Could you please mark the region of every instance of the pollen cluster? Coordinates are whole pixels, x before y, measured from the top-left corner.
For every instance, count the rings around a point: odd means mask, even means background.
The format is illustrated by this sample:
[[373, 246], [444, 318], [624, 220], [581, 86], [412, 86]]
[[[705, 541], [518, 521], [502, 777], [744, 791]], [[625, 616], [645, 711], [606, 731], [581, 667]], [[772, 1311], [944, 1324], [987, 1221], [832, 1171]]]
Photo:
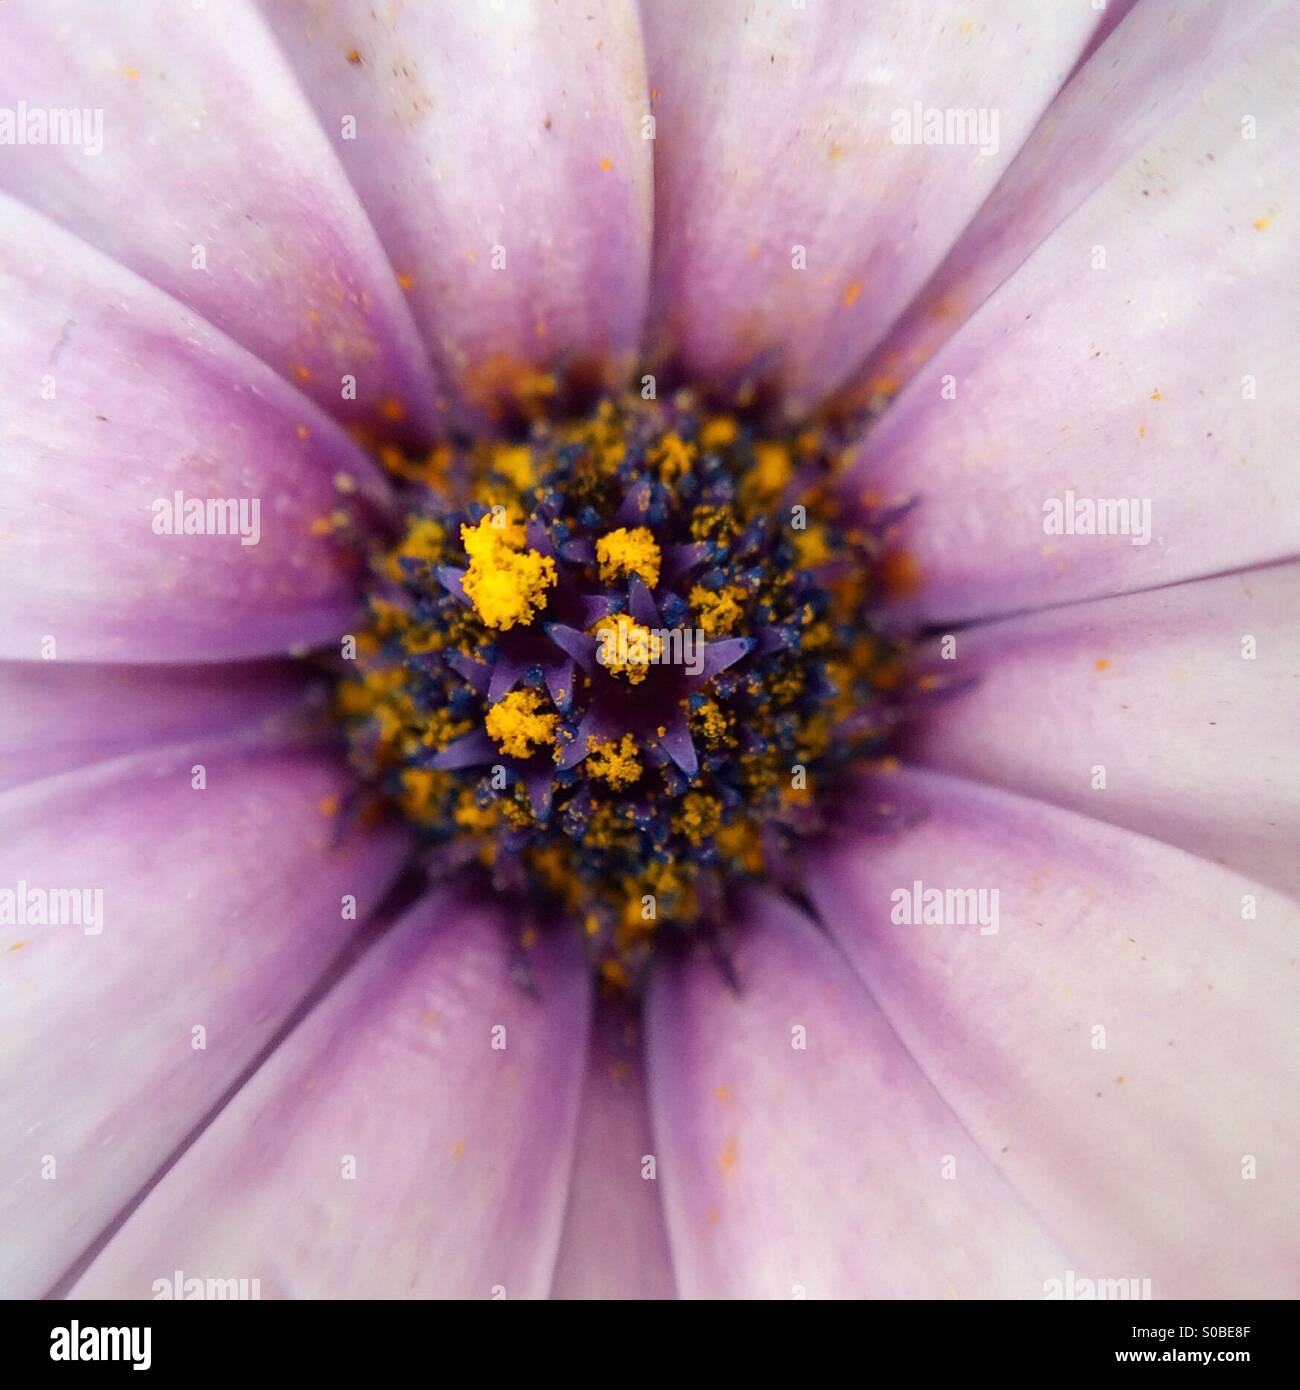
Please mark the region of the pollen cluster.
[[373, 559], [369, 626], [337, 691], [352, 761], [368, 786], [418, 827], [432, 871], [476, 869], [543, 919], [566, 918], [583, 932], [594, 966], [615, 985], [635, 982], [656, 946], [719, 928], [736, 882], [768, 876], [782, 882], [792, 843], [820, 827], [827, 792], [847, 762], [884, 753], [893, 725], [903, 660], [899, 647], [872, 630], [880, 543], [873, 530], [841, 521], [830, 482], [837, 454], [818, 429], [773, 439], [740, 413], [710, 410], [687, 391], [664, 401], [612, 397], [581, 419], [535, 419], [526, 439], [442, 445], [421, 459], [383, 451], [403, 489], [404, 529], [396, 544]]

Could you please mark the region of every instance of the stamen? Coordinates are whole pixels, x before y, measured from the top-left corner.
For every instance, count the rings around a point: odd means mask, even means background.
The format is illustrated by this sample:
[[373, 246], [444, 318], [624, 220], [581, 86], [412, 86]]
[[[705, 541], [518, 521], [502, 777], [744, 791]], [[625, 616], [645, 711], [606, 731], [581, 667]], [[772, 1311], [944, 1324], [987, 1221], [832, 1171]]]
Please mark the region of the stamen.
[[637, 574], [651, 590], [658, 584], [661, 559], [659, 548], [651, 531], [646, 526], [631, 529], [619, 528], [604, 535], [595, 543], [601, 582], [609, 586]]
[[556, 583], [554, 559], [524, 547], [524, 528], [515, 522], [503, 521], [500, 512], [482, 517], [476, 527], [462, 525], [459, 532], [470, 563], [462, 582], [464, 590], [485, 625], [507, 631], [516, 624], [528, 624], [546, 604], [546, 589]]
[[512, 692], [488, 708], [485, 724], [489, 736], [496, 742], [502, 753], [521, 759], [529, 758], [540, 748], [553, 748], [558, 714], [542, 712], [543, 699], [539, 693], [529, 688]]

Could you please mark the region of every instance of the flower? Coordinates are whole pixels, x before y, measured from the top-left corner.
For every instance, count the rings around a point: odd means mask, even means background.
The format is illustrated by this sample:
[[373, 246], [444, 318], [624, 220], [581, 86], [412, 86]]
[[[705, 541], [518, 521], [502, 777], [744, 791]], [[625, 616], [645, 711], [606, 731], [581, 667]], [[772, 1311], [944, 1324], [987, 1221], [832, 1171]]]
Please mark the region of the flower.
[[[0, 956], [4, 1292], [150, 1297], [242, 1278], [268, 1296], [1048, 1296], [1079, 1278], [1148, 1280], [1156, 1297], [1295, 1294], [1295, 780], [1296, 518], [1294, 99], [1300, 23], [1284, 4], [965, 5], [630, 2], [318, 7], [6, 4], [0, 130], [0, 334], [4, 408], [0, 537]], [[783, 563], [821, 597], [818, 566], [869, 539], [873, 635], [917, 639], [896, 762], [871, 755], [833, 805], [839, 832], [788, 844], [792, 884], [732, 847], [739, 914], [692, 950], [606, 953], [629, 977], [597, 990], [582, 930], [514, 934], [505, 900], [458, 876], [408, 896], [409, 831], [373, 815], [337, 745], [302, 721], [318, 682], [298, 656], [358, 635], [373, 654], [402, 624], [357, 559], [356, 540], [397, 530], [390, 582], [409, 591], [463, 551], [441, 591], [474, 615], [494, 667], [563, 601], [617, 653], [601, 680], [651, 688], [670, 554], [671, 506], [592, 515], [592, 552], [570, 560], [529, 531], [538, 479], [565, 482], [554, 423], [584, 388], [608, 404], [637, 361], [664, 376], [662, 402], [742, 402], [683, 434], [667, 416], [646, 428], [664, 497], [761, 478], [808, 422], [873, 422], [817, 467], [838, 501], [817, 544], [756, 540], [757, 593]], [[576, 785], [560, 777], [569, 686], [507, 677], [488, 724], [473, 669], [427, 704], [432, 763], [479, 717], [499, 756], [540, 773], [533, 817]], [[691, 740], [600, 726], [588, 773], [609, 798], [660, 774], [684, 840], [717, 838], [730, 812], [691, 784]], [[352, 697], [353, 760], [382, 747], [414, 820], [439, 792], [402, 747], [404, 663], [385, 696]], [[672, 589], [740, 672], [760, 649], [746, 588]], [[475, 450], [490, 456], [503, 500], [456, 495], [399, 518], [393, 478], [434, 495]], [[456, 794], [460, 829], [512, 852], [477, 796]], [[431, 585], [420, 589], [437, 663], [454, 619]], [[627, 606], [581, 607], [626, 584]]]

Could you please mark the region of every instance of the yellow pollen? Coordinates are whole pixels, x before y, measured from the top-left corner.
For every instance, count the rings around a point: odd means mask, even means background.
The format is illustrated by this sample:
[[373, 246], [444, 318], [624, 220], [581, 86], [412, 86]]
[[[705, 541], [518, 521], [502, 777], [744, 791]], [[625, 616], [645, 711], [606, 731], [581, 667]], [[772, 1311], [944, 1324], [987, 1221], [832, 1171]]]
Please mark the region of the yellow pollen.
[[439, 795], [445, 791], [450, 781], [449, 774], [427, 769], [405, 768], [400, 775], [402, 790], [400, 802], [407, 815], [418, 821], [432, 819], [437, 813]]
[[661, 482], [670, 485], [692, 469], [697, 451], [696, 445], [684, 442], [676, 432], [667, 433], [650, 454], [650, 462], [658, 467]]
[[637, 623], [624, 612], [604, 617], [590, 630], [590, 634], [597, 637], [601, 644], [597, 656], [602, 666], [612, 674], [625, 676], [631, 684], [640, 684], [646, 677], [649, 666], [662, 660], [663, 639], [652, 630]]
[[538, 712], [543, 700], [537, 691], [529, 689], [515, 690], [489, 708], [485, 721], [486, 732], [497, 744], [503, 754], [520, 758], [530, 757], [538, 747], [554, 744], [554, 733], [558, 718], [557, 714]]
[[745, 596], [745, 591], [737, 585], [727, 585], [718, 590], [711, 590], [701, 585], [694, 585], [690, 591], [689, 601], [701, 629], [710, 637], [730, 635], [744, 615], [740, 602]]
[[717, 830], [721, 823], [721, 802], [716, 798], [697, 792], [690, 792], [682, 799], [680, 812], [673, 818], [672, 826], [674, 830], [685, 835], [690, 842], [697, 845]]
[[712, 744], [720, 743], [728, 736], [729, 724], [727, 715], [715, 700], [706, 700], [691, 717], [692, 732], [696, 732], [708, 742]]
[[404, 576], [399, 560], [411, 559], [432, 564], [440, 562], [445, 554], [446, 528], [431, 518], [419, 518], [411, 524], [398, 547], [387, 557], [386, 568], [389, 577], [398, 582]]
[[588, 742], [588, 756], [584, 765], [589, 775], [602, 779], [612, 788], [617, 789], [633, 784], [642, 775], [642, 766], [637, 755], [637, 745], [631, 734], [625, 733], [619, 743], [592, 737]]
[[760, 504], [776, 496], [790, 480], [793, 474], [793, 465], [789, 449], [786, 445], [773, 442], [761, 442], [754, 445], [755, 464], [741, 482], [740, 496], [743, 502], [748, 505]]
[[728, 416], [719, 416], [709, 419], [700, 432], [700, 443], [705, 449], [719, 448], [733, 443], [738, 435], [737, 421]]
[[527, 445], [498, 446], [493, 455], [493, 465], [497, 472], [508, 478], [521, 493], [531, 487], [535, 481], [532, 464], [532, 453]]
[[716, 835], [716, 841], [719, 851], [728, 859], [740, 865], [746, 872], [757, 874], [763, 872], [764, 858], [760, 835], [753, 823], [748, 821], [739, 821], [732, 824], [720, 827]]
[[508, 630], [517, 624], [528, 625], [547, 602], [546, 590], [557, 582], [554, 559], [523, 547], [524, 528], [513, 521], [500, 526], [501, 514], [495, 513], [483, 517], [477, 527], [461, 525], [461, 539], [470, 562], [462, 584], [481, 620], [489, 627]]
[[734, 512], [730, 506], [703, 506], [694, 508], [691, 519], [691, 535], [694, 540], [716, 540], [727, 545], [738, 531]]
[[455, 822], [463, 828], [478, 831], [488, 831], [497, 824], [499, 805], [494, 802], [485, 807], [479, 805], [473, 789], [466, 787], [459, 793], [453, 815]]
[[794, 531], [792, 537], [800, 566], [804, 568], [812, 568], [825, 563], [831, 558], [824, 527], [815, 524], [802, 531]]
[[650, 589], [658, 584], [661, 558], [659, 547], [648, 527], [631, 528], [619, 528], [598, 539], [596, 549], [601, 581], [606, 584], [613, 584], [620, 578], [638, 574]]

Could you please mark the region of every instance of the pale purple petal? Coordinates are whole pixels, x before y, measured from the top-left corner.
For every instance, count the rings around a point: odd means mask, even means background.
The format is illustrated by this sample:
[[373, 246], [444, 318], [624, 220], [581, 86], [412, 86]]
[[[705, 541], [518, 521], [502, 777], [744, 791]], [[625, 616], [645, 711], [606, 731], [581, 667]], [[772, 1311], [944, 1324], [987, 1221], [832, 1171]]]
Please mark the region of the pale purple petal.
[[0, 790], [134, 752], [246, 726], [269, 727], [288, 718], [306, 691], [306, 673], [286, 663], [164, 667], [94, 666], [56, 662], [0, 662]]
[[[0, 467], [0, 655], [8, 658], [138, 662], [236, 659], [327, 642], [346, 630], [357, 604], [358, 559], [320, 522], [345, 502], [366, 514], [359, 492], [384, 497], [375, 468], [335, 422], [261, 363], [176, 302], [76, 239], [0, 195], [0, 393], [5, 403], [5, 445]], [[192, 510], [206, 531], [176, 535]], [[338, 491], [338, 479], [351, 479], [347, 496]]]
[[327, 7], [291, 0], [265, 9], [325, 128], [335, 132], [345, 114], [356, 119], [356, 140], [336, 141], [336, 149], [409, 293], [409, 302], [434, 357], [464, 404], [486, 407], [528, 367], [556, 365], [570, 355], [621, 358], [633, 353], [640, 333], [649, 263], [652, 142], [642, 137], [642, 120], [650, 113], [636, 6], [629, 0], [595, 0], [579, 5], [372, 5], [366, 0], [338, 0]]
[[609, 1035], [614, 1021], [597, 1017], [590, 1049], [562, 1239], [550, 1293], [552, 1298], [572, 1300], [657, 1299], [674, 1298], [675, 1289], [650, 1122], [640, 1047], [633, 1036]]
[[[1300, 760], [1294, 755], [1300, 730], [1300, 565], [1244, 573], [1059, 609], [979, 627], [957, 635], [953, 660], [929, 648], [924, 660], [931, 672], [948, 679], [978, 678], [973, 690], [934, 709], [908, 756], [945, 770], [1007, 788], [1167, 841], [1300, 897]], [[1105, 789], [1095, 787], [1098, 767], [1105, 773]]]
[[[1031, 131], [1102, 17], [1092, 5], [1042, 5], [1036, 0], [978, 0], [954, 11], [908, 0], [793, 6], [739, 0], [649, 0], [644, 9], [650, 84], [654, 93], [656, 233], [651, 336], [676, 351], [688, 372], [729, 383], [753, 370], [770, 371], [805, 405], [816, 404], [868, 353], [942, 259]], [[985, 111], [985, 146], [895, 143], [895, 111], [911, 114], [916, 102], [926, 109]]]
[[[101, 111], [102, 151], [92, 154], [87, 144], [6, 145], [0, 164], [0, 189], [44, 213], [185, 303], [344, 420], [392, 428], [390, 399], [399, 403], [406, 426], [427, 432], [439, 419], [427, 362], [400, 288], [338, 159], [341, 112], [319, 124], [256, 5], [247, 0], [202, 5], [156, 0], [107, 7], [94, 0], [17, 0], [0, 8], [0, 106]], [[343, 376], [355, 377], [355, 402], [344, 396]]]
[[1189, 102], [1200, 97], [1213, 78], [1271, 18], [1276, 25], [1286, 0], [1228, 6], [1217, 0], [1144, 0], [1142, 4], [1106, 6], [1099, 35], [1119, 31], [1082, 65], [1054, 101], [997, 186], [964, 231], [953, 250], [853, 382], [866, 395], [904, 383], [1058, 225], [1125, 162], [1153, 144], [1159, 131]]
[[1285, 37], [1273, 31], [1224, 72], [1200, 100], [1078, 209], [935, 355], [867, 438], [845, 488], [883, 505], [920, 496], [899, 537], [919, 573], [919, 585], [899, 599], [899, 615], [942, 622], [1127, 591], [1279, 560], [1300, 553], [1300, 471], [1294, 463], [1300, 408], [1294, 377], [1300, 298], [1284, 290], [1300, 280], [1300, 240], [1289, 232], [1300, 184], [1300, 146], [1293, 137], [1294, 75], [1300, 59], [1300, 11], [1291, 6]]
[[[1073, 1252], [1075, 1273], [1091, 1277], [1149, 1279], [1152, 1298], [1295, 1297], [1300, 1287], [1295, 1238], [1300, 1209], [1295, 1157], [1300, 1141], [1293, 1095], [1300, 1031], [1295, 1001], [1300, 913], [1295, 902], [1177, 849], [1052, 807], [933, 773], [905, 772], [878, 781], [872, 795], [928, 812], [924, 824], [896, 835], [854, 840], [815, 858], [808, 877], [818, 908], [907, 1048], [972, 1136]], [[997, 913], [953, 909], [946, 925], [906, 925], [917, 883], [924, 889], [998, 891]]]
[[[9, 916], [19, 893], [31, 917], [32, 889], [53, 907], [52, 890], [88, 890], [80, 925], [7, 922], [0, 926], [0, 1037], [3, 1041], [5, 1118], [0, 1145], [0, 1293], [9, 1298], [43, 1295], [115, 1217], [270, 1039], [377, 901], [404, 854], [404, 837], [352, 834], [340, 849], [332, 849], [333, 803], [346, 791], [348, 776], [334, 757], [278, 751], [258, 742], [209, 741], [87, 768], [0, 795], [0, 896], [0, 911]], [[356, 897], [356, 917], [344, 916], [345, 894]], [[206, 770], [206, 788], [193, 787], [199, 765]]]
[[534, 1298], [546, 1295], [559, 1242], [586, 1051], [589, 986], [572, 936], [545, 937], [529, 956], [540, 998], [530, 997], [510, 971], [505, 924], [491, 908], [439, 892], [416, 907], [353, 969], [280, 1047], [133, 1215], [73, 1290], [76, 1297], [150, 1298], [153, 1280], [179, 1269], [201, 1276], [235, 1274], [260, 1281], [261, 1297]]
[[651, 1098], [662, 1186], [679, 1289], [687, 1298], [1042, 1297], [1043, 1283], [1065, 1258], [998, 1173], [996, 1152], [981, 1151], [894, 1033], [882, 1012], [829, 942], [799, 913], [773, 896], [752, 897], [734, 952], [738, 994], [706, 956], [681, 966], [666, 963], [652, 985], [647, 1020]]

